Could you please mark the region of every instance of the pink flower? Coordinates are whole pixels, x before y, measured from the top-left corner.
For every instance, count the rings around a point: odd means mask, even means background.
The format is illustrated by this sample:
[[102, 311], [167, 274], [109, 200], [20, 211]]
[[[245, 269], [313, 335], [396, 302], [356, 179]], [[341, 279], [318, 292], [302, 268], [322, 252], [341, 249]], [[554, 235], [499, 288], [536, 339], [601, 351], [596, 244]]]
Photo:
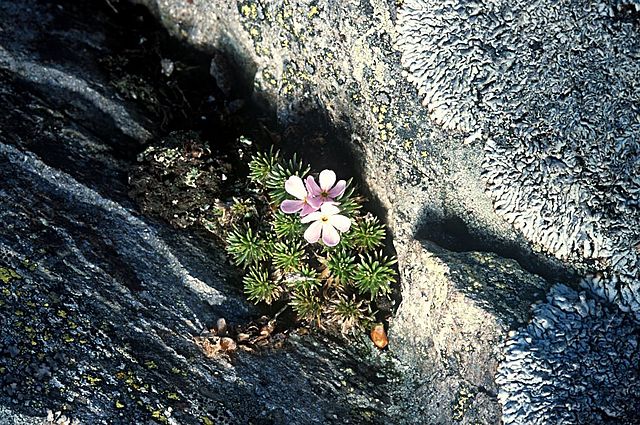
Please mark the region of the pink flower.
[[314, 199], [319, 199], [322, 203], [327, 202], [331, 202], [336, 198], [341, 196], [344, 192], [346, 188], [346, 180], [341, 180], [336, 183], [336, 174], [331, 170], [323, 170], [319, 176], [320, 185], [318, 186], [313, 177], [309, 176], [306, 181], [308, 193]]
[[304, 234], [304, 238], [310, 243], [316, 243], [322, 236], [322, 242], [328, 246], [336, 246], [340, 240], [340, 232], [346, 232], [350, 227], [350, 219], [345, 216], [337, 214], [341, 211], [334, 204], [326, 203], [320, 207], [320, 211], [314, 212], [301, 219], [302, 223], [306, 223], [313, 222], [307, 229]]
[[[301, 178], [297, 176], [290, 176], [285, 183], [285, 191], [298, 199], [296, 200], [284, 200], [280, 207], [283, 212], [288, 214], [295, 213], [299, 211], [301, 216], [305, 216], [319, 209], [321, 202], [319, 199], [314, 199], [310, 196], [305, 187]], [[310, 177], [306, 178], [308, 182]]]

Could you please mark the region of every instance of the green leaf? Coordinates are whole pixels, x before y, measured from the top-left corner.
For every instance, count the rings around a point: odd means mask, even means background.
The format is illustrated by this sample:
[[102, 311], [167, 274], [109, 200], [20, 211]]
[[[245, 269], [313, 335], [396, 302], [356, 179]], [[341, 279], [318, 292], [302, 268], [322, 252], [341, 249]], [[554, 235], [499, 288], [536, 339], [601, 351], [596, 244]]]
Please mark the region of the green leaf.
[[373, 321], [373, 315], [371, 311], [369, 303], [364, 300], [358, 300], [354, 294], [350, 298], [343, 294], [339, 294], [335, 299], [331, 300], [330, 304], [327, 310], [327, 324], [338, 326], [341, 330], [342, 335], [355, 332], [356, 330], [361, 329], [369, 323]]
[[352, 280], [356, 267], [356, 260], [354, 256], [349, 253], [346, 249], [336, 249], [327, 253], [327, 257], [325, 261], [323, 261], [327, 269], [328, 274], [338, 286], [343, 286]]
[[286, 214], [279, 210], [277, 210], [274, 214], [272, 225], [274, 232], [279, 239], [285, 239], [292, 242], [301, 241], [304, 229], [304, 227], [300, 220], [299, 214]]
[[316, 271], [306, 264], [305, 264], [295, 273], [286, 274], [284, 279], [286, 286], [294, 292], [299, 291], [316, 291], [322, 286], [321, 280]]
[[258, 263], [266, 258], [267, 239], [258, 234], [254, 234], [251, 228], [242, 229], [234, 228], [229, 234], [227, 238], [227, 245], [226, 250], [232, 257], [235, 264], [244, 268]]
[[373, 256], [366, 254], [360, 256], [360, 262], [357, 266], [354, 276], [355, 285], [359, 293], [363, 295], [370, 294], [371, 301], [380, 294], [388, 296], [391, 291], [391, 284], [396, 282], [396, 273], [392, 267], [397, 261], [395, 258], [391, 259], [385, 256], [383, 257], [380, 252]]
[[282, 293], [282, 288], [275, 282], [270, 279], [268, 271], [262, 268], [253, 266], [248, 273], [243, 279], [244, 287], [244, 291], [248, 298], [255, 303], [263, 302], [269, 305], [280, 297]]
[[281, 160], [279, 151], [274, 151], [272, 146], [268, 153], [257, 152], [249, 163], [249, 171], [250, 169], [249, 177], [251, 181], [259, 186], [263, 187], [265, 186], [269, 175], [272, 171], [275, 165], [279, 163]]
[[295, 244], [288, 244], [281, 242], [276, 242], [273, 247], [274, 248], [273, 255], [273, 265], [284, 272], [293, 272], [299, 270], [307, 259], [303, 244], [299, 242]]
[[310, 168], [297, 159], [296, 154], [288, 161], [279, 161], [273, 166], [265, 181], [265, 185], [271, 198], [273, 204], [279, 206], [283, 200], [290, 199], [292, 196], [287, 193], [285, 189], [285, 183], [288, 178], [294, 175], [302, 178], [309, 173]]
[[299, 319], [319, 323], [322, 312], [322, 304], [319, 297], [316, 295], [315, 291], [307, 290], [300, 290], [294, 292], [289, 304], [290, 304], [297, 315]]
[[363, 217], [356, 220], [350, 232], [350, 240], [354, 245], [356, 247], [364, 251], [370, 251], [383, 245], [386, 235], [385, 226], [379, 222], [377, 218], [368, 213]]

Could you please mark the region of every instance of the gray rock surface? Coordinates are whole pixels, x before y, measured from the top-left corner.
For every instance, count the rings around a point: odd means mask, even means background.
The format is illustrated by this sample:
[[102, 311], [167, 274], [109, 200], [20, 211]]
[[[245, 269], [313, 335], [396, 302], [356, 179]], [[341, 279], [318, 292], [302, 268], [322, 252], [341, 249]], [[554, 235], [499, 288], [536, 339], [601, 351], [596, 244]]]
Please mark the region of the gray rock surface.
[[483, 172], [497, 212], [539, 247], [590, 272], [605, 271], [618, 275], [628, 288], [629, 308], [640, 308], [638, 240], [640, 148], [640, 90], [636, 77], [640, 71], [640, 51], [637, 4], [633, 2], [549, 1], [532, 2], [406, 0], [398, 15], [398, 43], [409, 78], [417, 87], [433, 119], [444, 127], [482, 135], [486, 141]]
[[442, 423], [489, 424], [500, 423], [501, 411], [495, 400], [498, 389], [493, 379], [500, 357], [500, 347], [509, 328], [526, 321], [529, 304], [544, 294], [547, 285], [543, 279], [525, 272], [514, 261], [501, 258], [494, 254], [477, 252], [453, 253], [426, 242], [397, 243], [403, 285], [403, 305], [391, 321], [391, 350], [402, 359], [420, 359], [404, 370], [404, 386], [400, 386], [393, 395], [393, 400], [398, 400], [396, 410], [407, 404], [418, 414], [407, 418], [406, 423]]
[[509, 339], [497, 378], [505, 423], [636, 423], [640, 413], [637, 397], [637, 337], [640, 299], [638, 179], [640, 147], [640, 91], [636, 77], [640, 71], [637, 2], [544, 1], [531, 3], [406, 0], [398, 18], [398, 42], [409, 78], [417, 87], [432, 118], [446, 128], [482, 134], [486, 141], [482, 172], [497, 211], [535, 245], [597, 277], [586, 278], [586, 290], [579, 293], [562, 285], [553, 288], [546, 303], [535, 307], [532, 322]]

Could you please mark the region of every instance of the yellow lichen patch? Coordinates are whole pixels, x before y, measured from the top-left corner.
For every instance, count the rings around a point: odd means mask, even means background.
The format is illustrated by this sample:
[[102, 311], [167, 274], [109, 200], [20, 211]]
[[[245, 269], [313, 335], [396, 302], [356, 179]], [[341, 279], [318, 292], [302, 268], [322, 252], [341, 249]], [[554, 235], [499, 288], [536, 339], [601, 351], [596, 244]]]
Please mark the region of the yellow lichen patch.
[[258, 12], [256, 4], [252, 4], [250, 5], [246, 4], [241, 7], [241, 13], [245, 18], [255, 20], [258, 16]]
[[207, 417], [201, 417], [200, 419], [202, 424], [205, 425], [215, 425], [215, 424], [212, 420]]
[[67, 343], [71, 343], [75, 341], [75, 339], [69, 335], [68, 334], [64, 334], [62, 338], [63, 341]]
[[21, 277], [18, 273], [11, 269], [4, 267], [0, 267], [0, 280], [3, 284], [7, 284], [12, 281], [18, 279], [22, 278]]
[[157, 421], [157, 422], [165, 424], [169, 422], [167, 418], [161, 410], [156, 410], [158, 409], [151, 408], [151, 406], [146, 406], [147, 410], [151, 411], [151, 417]]
[[125, 407], [125, 404], [120, 401], [121, 400], [116, 400], [115, 402], [115, 406], [117, 409], [121, 409]]
[[371, 111], [374, 115], [377, 124], [378, 136], [381, 141], [386, 141], [390, 139], [394, 139], [396, 136], [395, 130], [393, 124], [389, 121], [388, 117], [389, 113], [389, 106], [385, 104], [373, 104], [371, 107]]
[[91, 375], [85, 375], [84, 377], [89, 384], [91, 385], [95, 385], [102, 381], [103, 380], [99, 377], [95, 377]]
[[56, 314], [59, 317], [63, 318], [67, 318], [67, 312], [63, 310], [58, 310]]
[[167, 394], [167, 398], [171, 400], [179, 401], [180, 399], [179, 395], [176, 393], [175, 393], [172, 392]]
[[311, 19], [317, 15], [319, 14], [319, 10], [317, 6], [315, 6], [315, 5], [311, 7], [308, 12], [307, 15], [308, 18]]
[[152, 360], [148, 360], [144, 362], [144, 365], [149, 369], [157, 369], [158, 367], [156, 363]]
[[453, 407], [453, 419], [456, 421], [461, 421], [471, 404], [471, 402], [474, 396], [469, 389], [464, 387], [459, 390], [456, 404]]
[[176, 367], [172, 367], [170, 371], [175, 374], [180, 374], [181, 372], [181, 370], [180, 369]]

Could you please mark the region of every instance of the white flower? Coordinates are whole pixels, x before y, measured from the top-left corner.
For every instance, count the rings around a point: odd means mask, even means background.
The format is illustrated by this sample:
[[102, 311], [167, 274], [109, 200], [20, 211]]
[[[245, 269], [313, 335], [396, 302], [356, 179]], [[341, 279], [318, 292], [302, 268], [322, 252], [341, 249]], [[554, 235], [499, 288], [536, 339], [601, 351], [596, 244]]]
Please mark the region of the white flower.
[[340, 240], [340, 232], [346, 232], [350, 227], [351, 223], [350, 219], [345, 216], [337, 214], [340, 212], [339, 208], [331, 204], [325, 203], [320, 207], [320, 211], [313, 212], [301, 219], [302, 223], [308, 223], [313, 222], [307, 229], [304, 234], [304, 238], [310, 243], [316, 243], [322, 236], [322, 242], [328, 246], [334, 246], [338, 244]]

